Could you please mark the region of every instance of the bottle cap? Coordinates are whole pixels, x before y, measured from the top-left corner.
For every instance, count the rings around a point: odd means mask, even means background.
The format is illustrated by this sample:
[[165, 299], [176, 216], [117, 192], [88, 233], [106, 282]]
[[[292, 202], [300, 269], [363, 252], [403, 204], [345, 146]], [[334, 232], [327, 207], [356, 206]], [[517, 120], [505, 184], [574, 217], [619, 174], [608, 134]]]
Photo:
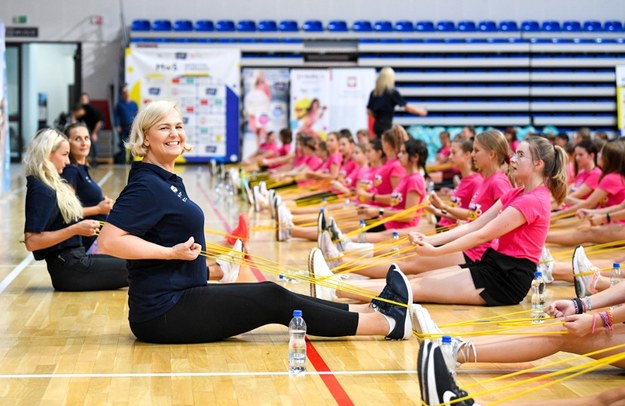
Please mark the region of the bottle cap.
[[393, 231], [392, 236], [394, 237], [392, 238], [396, 238], [400, 236], [399, 235], [397, 231]]
[[452, 342], [451, 337], [452, 336], [442, 336], [442, 343], [445, 344], [450, 344]]
[[281, 280], [285, 278], [283, 274], [279, 274], [279, 279], [281, 279]]
[[366, 224], [365, 220], [360, 220], [360, 227], [364, 227]]
[[613, 268], [618, 268], [616, 269], [620, 268], [620, 263], [613, 263]]
[[302, 310], [293, 310], [293, 317], [302, 317]]
[[535, 277], [542, 277], [542, 272], [540, 271], [536, 271], [535, 273]]

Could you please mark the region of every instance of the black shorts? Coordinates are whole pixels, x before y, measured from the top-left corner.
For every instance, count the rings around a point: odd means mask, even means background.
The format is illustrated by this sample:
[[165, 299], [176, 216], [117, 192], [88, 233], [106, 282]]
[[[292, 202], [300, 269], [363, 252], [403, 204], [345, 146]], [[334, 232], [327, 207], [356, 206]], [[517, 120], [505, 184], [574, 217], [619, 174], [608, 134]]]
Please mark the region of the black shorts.
[[483, 255], [481, 260], [473, 262], [469, 260], [462, 267], [470, 270], [475, 287], [483, 290], [480, 294], [488, 306], [497, 306], [512, 305], [520, 303], [525, 297], [530, 289], [536, 268], [536, 264], [529, 260], [524, 258], [518, 258], [507, 256], [489, 248]]

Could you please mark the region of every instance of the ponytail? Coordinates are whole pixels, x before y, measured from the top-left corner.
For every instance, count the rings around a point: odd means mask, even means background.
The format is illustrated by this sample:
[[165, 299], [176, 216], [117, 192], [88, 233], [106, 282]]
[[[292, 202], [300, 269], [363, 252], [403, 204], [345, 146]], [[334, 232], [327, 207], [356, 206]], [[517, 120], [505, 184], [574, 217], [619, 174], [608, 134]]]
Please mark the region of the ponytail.
[[534, 161], [542, 160], [544, 163], [544, 172], [545, 184], [551, 193], [555, 201], [559, 204], [563, 201], [567, 193], [567, 185], [566, 181], [567, 177], [566, 171], [567, 161], [567, 156], [565, 151], [561, 147], [553, 145], [543, 137], [533, 136], [525, 140], [529, 144], [532, 157]]

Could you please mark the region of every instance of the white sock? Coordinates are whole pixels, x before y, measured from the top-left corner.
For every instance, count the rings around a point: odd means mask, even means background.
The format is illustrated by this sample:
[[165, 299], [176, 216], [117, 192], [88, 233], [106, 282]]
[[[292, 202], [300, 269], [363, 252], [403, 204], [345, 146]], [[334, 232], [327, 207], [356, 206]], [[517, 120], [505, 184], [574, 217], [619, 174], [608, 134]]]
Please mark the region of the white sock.
[[383, 316], [387, 321], [389, 325], [389, 333], [386, 335], [390, 335], [391, 333], [394, 329], [396, 325], [396, 320], [386, 315], [382, 314]]

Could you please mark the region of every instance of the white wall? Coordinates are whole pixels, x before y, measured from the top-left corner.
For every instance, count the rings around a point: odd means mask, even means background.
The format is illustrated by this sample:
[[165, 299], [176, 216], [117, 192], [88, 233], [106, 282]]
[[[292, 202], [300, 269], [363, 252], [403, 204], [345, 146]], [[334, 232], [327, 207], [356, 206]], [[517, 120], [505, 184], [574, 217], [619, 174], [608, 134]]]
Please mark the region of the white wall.
[[[228, 1], [206, 0], [187, 0], [181, 1], [159, 0], [1, 0], [0, 17], [8, 26], [12, 26], [12, 17], [20, 15], [28, 16], [27, 26], [39, 27], [40, 41], [83, 42], [83, 89], [96, 99], [106, 98], [108, 85], [116, 81], [120, 58], [121, 16], [123, 12], [126, 26], [135, 18], [201, 19], [280, 19], [291, 18], [301, 21], [312, 18], [324, 20], [341, 19], [352, 21], [358, 19], [388, 19], [392, 20], [409, 19], [414, 21], [422, 19], [440, 20], [445, 19], [457, 20], [464, 19], [476, 20], [489, 19], [497, 20], [552, 19], [603, 20], [614, 19], [625, 21], [625, 5], [623, 0], [386, 0], [307, 0], [303, 1], [283, 0], [232, 0]], [[104, 25], [94, 25], [89, 21], [92, 15], [103, 16]]]

